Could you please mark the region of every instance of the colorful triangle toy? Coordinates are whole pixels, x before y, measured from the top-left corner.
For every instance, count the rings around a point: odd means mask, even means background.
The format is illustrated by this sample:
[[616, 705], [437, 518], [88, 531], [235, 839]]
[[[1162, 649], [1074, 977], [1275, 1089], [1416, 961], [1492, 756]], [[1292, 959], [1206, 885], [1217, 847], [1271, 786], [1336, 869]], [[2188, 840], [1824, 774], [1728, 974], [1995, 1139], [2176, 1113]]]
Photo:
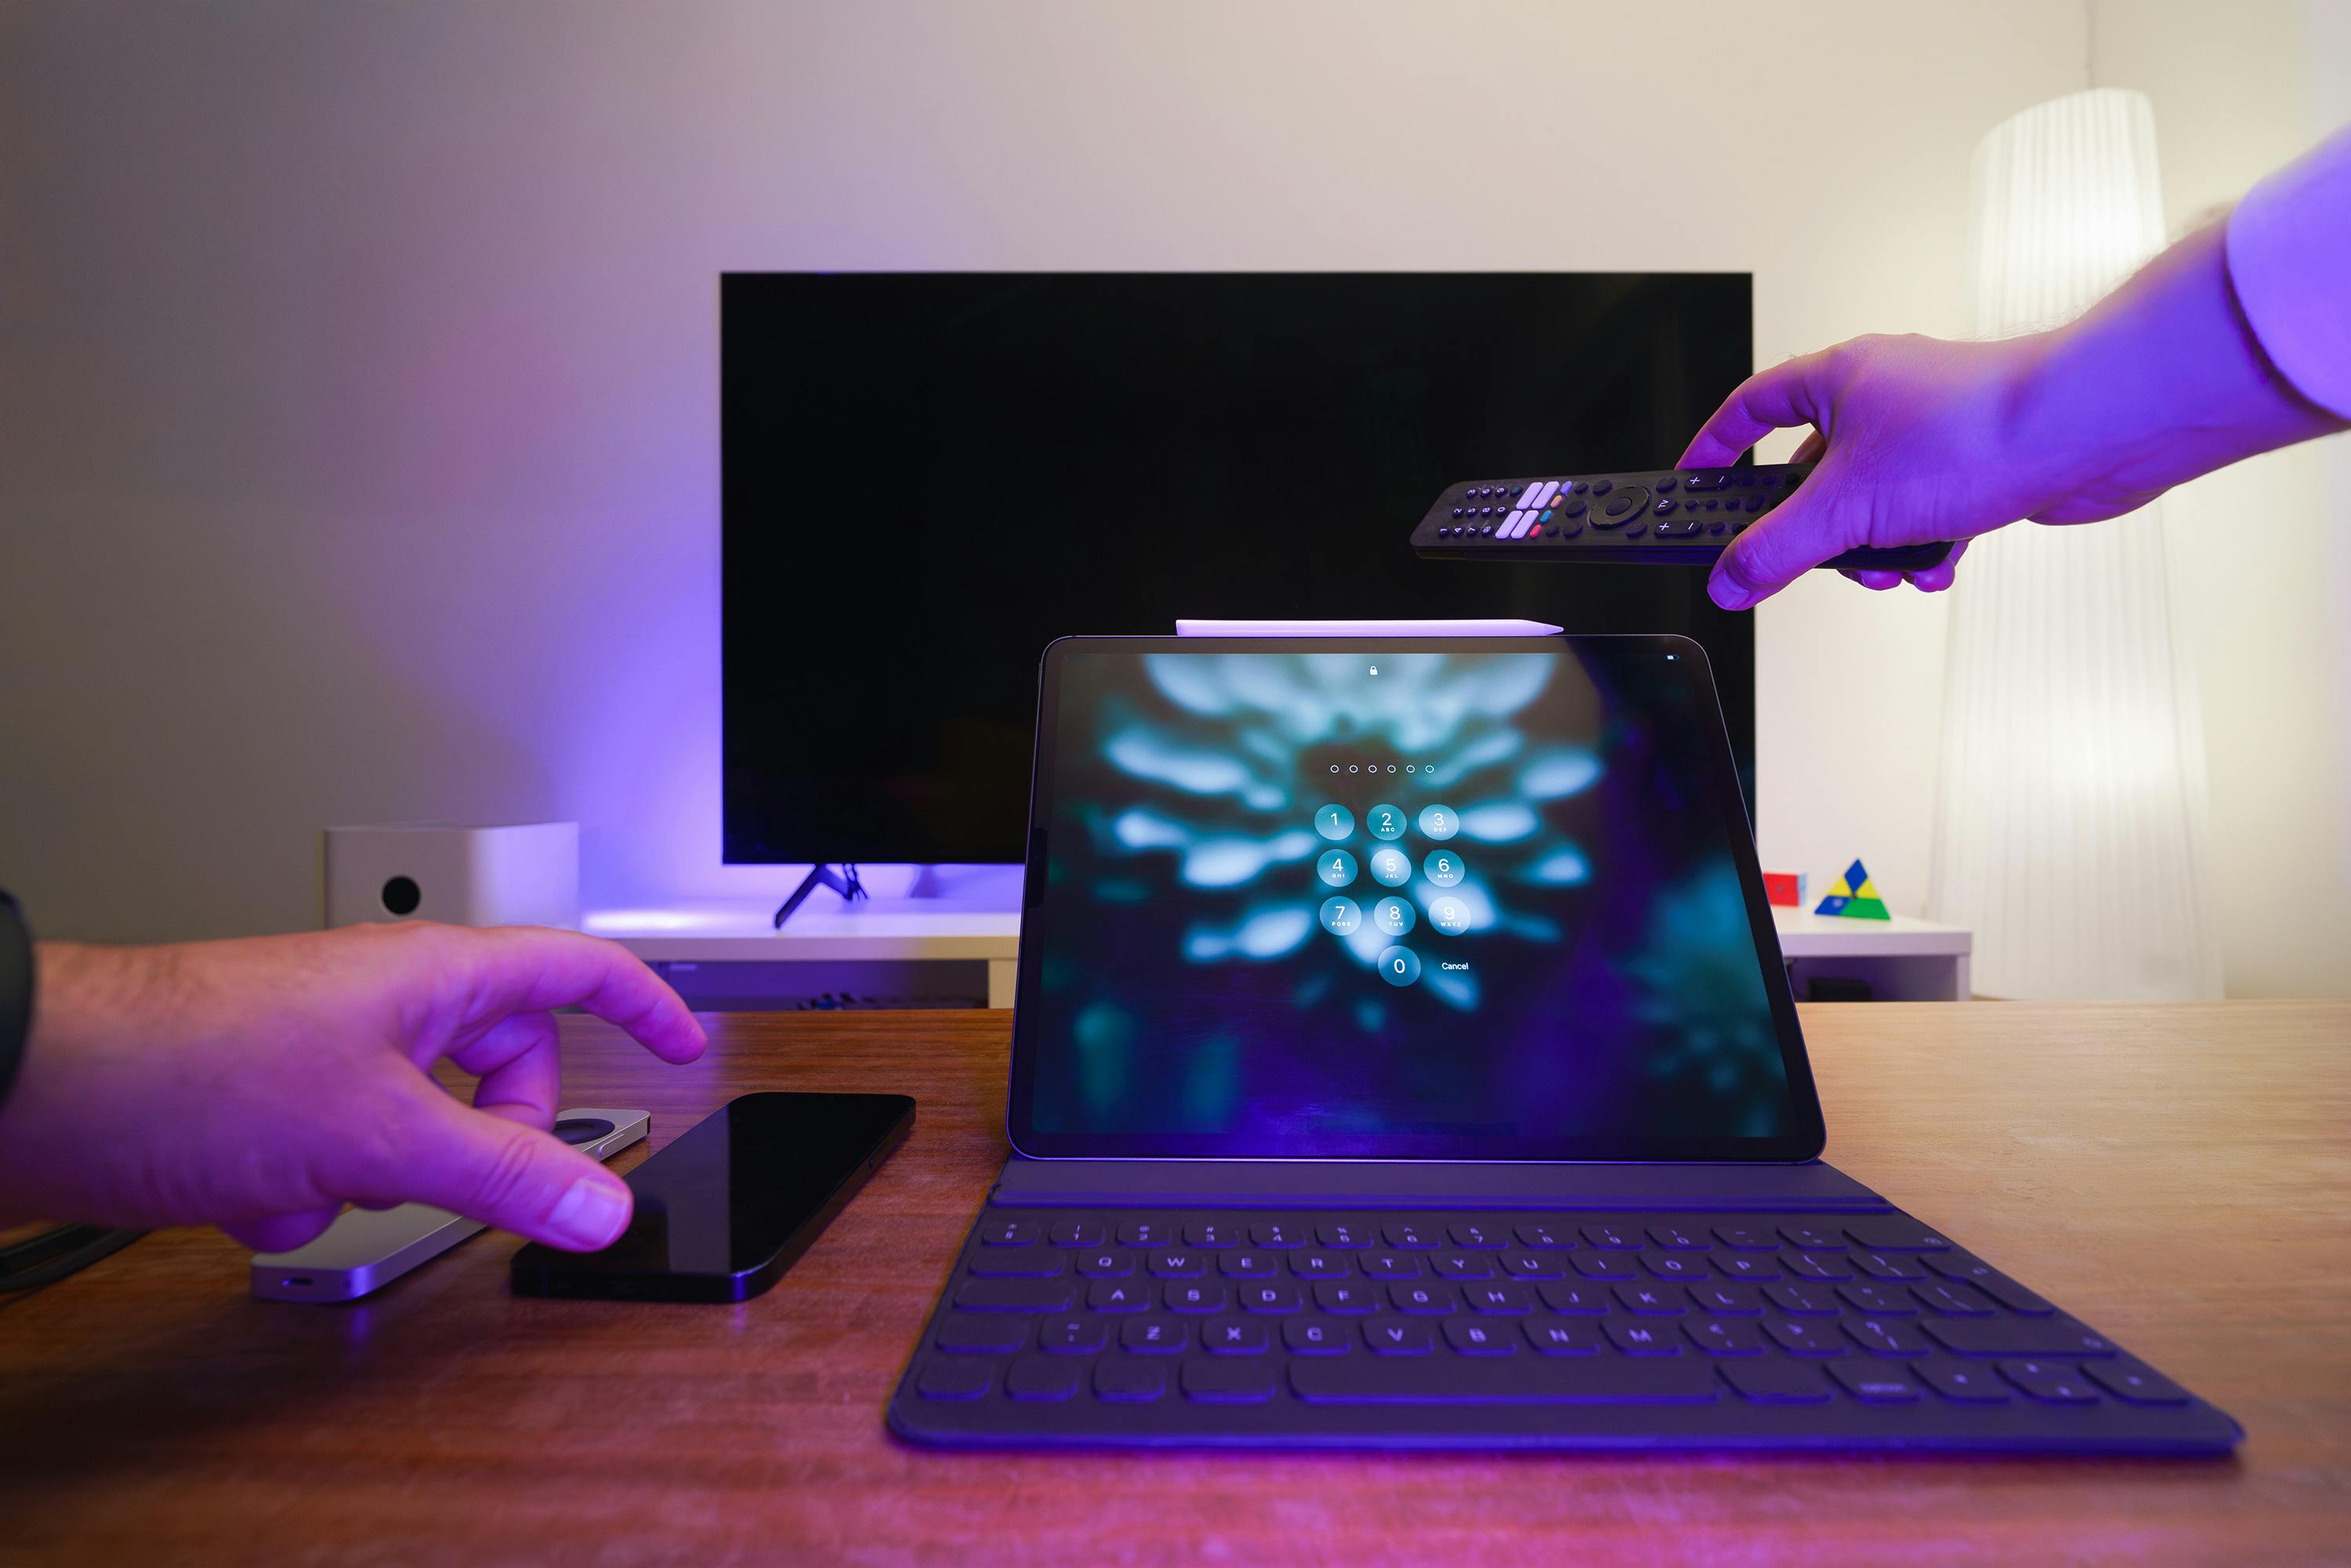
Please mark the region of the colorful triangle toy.
[[1857, 859], [1833, 884], [1814, 911], [1817, 915], [1888, 920], [1890, 914], [1861, 862]]

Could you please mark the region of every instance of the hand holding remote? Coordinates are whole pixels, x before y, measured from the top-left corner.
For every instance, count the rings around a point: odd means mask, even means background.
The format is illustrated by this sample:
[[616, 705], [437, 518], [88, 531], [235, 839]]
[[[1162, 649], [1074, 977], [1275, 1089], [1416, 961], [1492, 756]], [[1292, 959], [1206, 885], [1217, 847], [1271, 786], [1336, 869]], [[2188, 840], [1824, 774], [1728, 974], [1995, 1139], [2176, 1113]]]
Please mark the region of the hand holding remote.
[[[2020, 519], [2063, 525], [2110, 518], [2141, 507], [2178, 483], [2252, 455], [2341, 428], [2342, 422], [2301, 396], [2273, 368], [2235, 303], [2222, 228], [2216, 225], [2182, 239], [2078, 320], [2049, 332], [1991, 342], [1949, 342], [1923, 337], [1865, 337], [1762, 371], [1735, 391], [1688, 446], [1680, 466], [1727, 465], [1770, 429], [1812, 425], [1793, 460], [1817, 463], [1802, 491], [1729, 544], [1709, 577], [1709, 594], [1726, 609], [1746, 609], [1847, 549], [1959, 540], [1948, 560], [1907, 579], [1930, 592], [1949, 587], [1965, 541]], [[1894, 587], [1905, 574], [1860, 570], [1846, 574], [1876, 590]]]

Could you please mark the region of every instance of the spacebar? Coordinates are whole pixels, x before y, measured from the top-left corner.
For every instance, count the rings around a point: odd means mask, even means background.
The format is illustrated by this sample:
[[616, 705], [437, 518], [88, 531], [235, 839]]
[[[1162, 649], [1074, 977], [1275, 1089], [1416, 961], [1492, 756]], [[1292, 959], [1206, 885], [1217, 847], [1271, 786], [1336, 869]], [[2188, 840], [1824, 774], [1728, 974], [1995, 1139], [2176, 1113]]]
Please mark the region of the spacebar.
[[1426, 1358], [1349, 1357], [1293, 1359], [1289, 1369], [1293, 1391], [1305, 1403], [1357, 1404], [1690, 1404], [1715, 1401], [1719, 1388], [1710, 1365], [1692, 1358], [1646, 1360], [1602, 1354], [1585, 1358], [1513, 1357], [1504, 1358], [1447, 1357], [1441, 1354]]

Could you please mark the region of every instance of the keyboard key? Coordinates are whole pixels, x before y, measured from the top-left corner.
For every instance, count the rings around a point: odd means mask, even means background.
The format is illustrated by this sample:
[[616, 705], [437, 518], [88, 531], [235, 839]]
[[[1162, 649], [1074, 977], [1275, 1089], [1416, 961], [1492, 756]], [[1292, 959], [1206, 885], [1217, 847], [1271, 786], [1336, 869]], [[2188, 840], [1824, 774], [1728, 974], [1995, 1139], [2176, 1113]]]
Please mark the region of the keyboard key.
[[1205, 1274], [1209, 1260], [1206, 1253], [1196, 1250], [1171, 1251], [1152, 1252], [1146, 1260], [1146, 1268], [1153, 1276], [1164, 1279], [1195, 1278]]
[[1834, 1364], [1829, 1369], [1832, 1375], [1857, 1398], [1870, 1404], [1905, 1404], [1917, 1402], [1920, 1396], [1919, 1384], [1904, 1370], [1868, 1362]]
[[1545, 1281], [1537, 1285], [1537, 1291], [1543, 1302], [1552, 1312], [1562, 1314], [1597, 1315], [1608, 1311], [1607, 1301], [1596, 1288], [1589, 1285]]
[[1492, 1228], [1474, 1223], [1463, 1222], [1448, 1225], [1447, 1235], [1455, 1247], [1464, 1249], [1493, 1249], [1506, 1244], [1510, 1238]]
[[1945, 1253], [1927, 1253], [1923, 1260], [1930, 1270], [1943, 1277], [1968, 1283], [1981, 1291], [2011, 1312], [2034, 1316], [2053, 1314], [2056, 1310], [2053, 1304], [1965, 1252], [1953, 1251]]
[[1313, 1291], [1317, 1304], [1323, 1312], [1343, 1314], [1370, 1313], [1377, 1307], [1371, 1287], [1359, 1283], [1322, 1281], [1315, 1283]]
[[1840, 1231], [1815, 1228], [1781, 1227], [1781, 1232], [1791, 1246], [1801, 1250], [1817, 1252], [1826, 1251], [1834, 1252], [1846, 1250], [1846, 1239]]
[[1761, 1283], [1781, 1278], [1781, 1270], [1774, 1257], [1770, 1254], [1749, 1251], [1717, 1250], [1709, 1256], [1715, 1272], [1729, 1278]]
[[1573, 1245], [1573, 1238], [1563, 1229], [1544, 1223], [1519, 1223], [1513, 1227], [1514, 1235], [1523, 1246], [1540, 1249], [1564, 1249]]
[[1079, 1254], [1076, 1260], [1076, 1271], [1082, 1276], [1102, 1278], [1130, 1276], [1134, 1270], [1135, 1254], [1123, 1250], [1095, 1250]]
[[1492, 1255], [1467, 1252], [1441, 1252], [1432, 1255], [1432, 1268], [1438, 1276], [1449, 1279], [1485, 1279], [1493, 1277], [1494, 1270]]
[[1513, 1278], [1530, 1280], [1563, 1278], [1566, 1272], [1566, 1260], [1556, 1253], [1531, 1251], [1511, 1251], [1499, 1254], [1499, 1261], [1503, 1270]]
[[1587, 1355], [1596, 1354], [1599, 1348], [1598, 1336], [1589, 1325], [1573, 1322], [1531, 1322], [1520, 1325], [1529, 1343], [1541, 1355]]
[[1120, 1343], [1127, 1351], [1138, 1354], [1171, 1354], [1182, 1353], [1189, 1344], [1189, 1326], [1184, 1322], [1155, 1318], [1130, 1319], [1121, 1325]]
[[1408, 1223], [1397, 1223], [1385, 1226], [1382, 1233], [1389, 1247], [1402, 1249], [1431, 1249], [1437, 1245], [1437, 1238], [1431, 1230]]
[[1337, 1354], [1346, 1353], [1352, 1343], [1352, 1336], [1344, 1327], [1319, 1318], [1294, 1318], [1283, 1322], [1282, 1329], [1284, 1344], [1294, 1354], [1307, 1355]]
[[1366, 1251], [1359, 1255], [1358, 1265], [1364, 1278], [1384, 1280], [1416, 1278], [1423, 1272], [1417, 1257], [1405, 1253]]
[[1854, 1220], [1846, 1224], [1844, 1230], [1857, 1247], [1875, 1251], [1916, 1251], [1949, 1249], [1953, 1245], [1938, 1232], [1907, 1217], [1894, 1217]]
[[1267, 1249], [1286, 1249], [1304, 1245], [1309, 1239], [1305, 1228], [1294, 1222], [1278, 1221], [1255, 1222], [1249, 1228], [1250, 1239], [1256, 1247]]
[[1581, 1235], [1588, 1245], [1595, 1248], [1616, 1249], [1634, 1249], [1640, 1243], [1628, 1229], [1613, 1226], [1593, 1224], [1581, 1227]]
[[1102, 1246], [1109, 1240], [1108, 1228], [1102, 1222], [1095, 1220], [1064, 1220], [1056, 1222], [1051, 1228], [1048, 1237], [1053, 1246], [1066, 1248], [1090, 1248]]
[[1780, 1244], [1780, 1239], [1771, 1230], [1751, 1227], [1736, 1227], [1716, 1226], [1713, 1229], [1715, 1237], [1724, 1247], [1738, 1250], [1751, 1251], [1776, 1251]]
[[1792, 1252], [1782, 1255], [1782, 1261], [1788, 1274], [1799, 1278], [1828, 1281], [1847, 1280], [1853, 1277], [1851, 1270], [1841, 1258], [1812, 1252]]
[[1857, 1252], [1852, 1256], [1852, 1262], [1859, 1272], [1879, 1281], [1921, 1281], [1928, 1276], [1915, 1256], [1878, 1252]]
[[1836, 1335], [1834, 1324], [1790, 1319], [1767, 1319], [1763, 1325], [1767, 1333], [1784, 1349], [1796, 1355], [1817, 1357], [1834, 1357], [1846, 1354], [1846, 1346], [1841, 1337]]
[[1681, 1347], [1671, 1325], [1625, 1320], [1611, 1320], [1602, 1324], [1610, 1339], [1629, 1355], [1656, 1357], [1679, 1354]]
[[1012, 1399], [1029, 1401], [1061, 1401], [1074, 1396], [1080, 1385], [1081, 1366], [1065, 1359], [1039, 1355], [1029, 1355], [1014, 1359], [1005, 1375], [1005, 1392]]
[[1684, 1332], [1701, 1352], [1713, 1356], [1746, 1356], [1762, 1354], [1765, 1348], [1754, 1324], [1733, 1320], [1706, 1319], [1683, 1323]]
[[1911, 1293], [1931, 1311], [1945, 1316], [1986, 1317], [1994, 1315], [1994, 1308], [1971, 1288], [1953, 1282], [1936, 1281], [1911, 1286]]
[[1228, 1251], [1218, 1258], [1218, 1272], [1227, 1278], [1237, 1279], [1270, 1278], [1279, 1272], [1278, 1265], [1273, 1254], [1262, 1251]]
[[1678, 1291], [1673, 1287], [1660, 1283], [1634, 1282], [1616, 1285], [1612, 1292], [1627, 1311], [1640, 1316], [1681, 1316], [1687, 1312]]
[[1827, 1403], [1832, 1395], [1817, 1365], [1780, 1358], [1767, 1357], [1729, 1364], [1720, 1368], [1723, 1378], [1743, 1397], [1751, 1403], [1771, 1405], [1813, 1404]]
[[1347, 1222], [1334, 1222], [1317, 1225], [1316, 1235], [1322, 1246], [1327, 1249], [1354, 1249], [1369, 1246], [1374, 1239], [1368, 1227]]
[[1711, 1313], [1744, 1316], [1759, 1315], [1762, 1311], [1762, 1299], [1756, 1286], [1742, 1284], [1693, 1284], [1687, 1288], [1688, 1295], [1700, 1310]]
[[2086, 1375], [2117, 1397], [2128, 1403], [2141, 1405], [2179, 1405], [2187, 1403], [2190, 1396], [2187, 1390], [2155, 1370], [2137, 1361], [2126, 1358], [2109, 1362], [2091, 1361], [2081, 1367]]
[[1139, 1357], [1117, 1355], [1106, 1356], [1094, 1366], [1093, 1384], [1096, 1396], [1108, 1403], [1144, 1403], [1158, 1399], [1165, 1393], [1166, 1378], [1164, 1364]]
[[1703, 1404], [1719, 1397], [1711, 1366], [1698, 1360], [1642, 1362], [1625, 1357], [1562, 1355], [1509, 1360], [1451, 1356], [1407, 1362], [1343, 1358], [1294, 1360], [1288, 1370], [1292, 1388], [1301, 1401], [1311, 1404], [1429, 1405], [1573, 1404]]
[[1578, 1273], [1588, 1279], [1607, 1280], [1628, 1280], [1637, 1277], [1638, 1271], [1630, 1254], [1619, 1252], [1577, 1252], [1572, 1256], [1571, 1260]]
[[1213, 1312], [1224, 1310], [1228, 1297], [1226, 1285], [1212, 1281], [1171, 1281], [1163, 1288], [1163, 1301], [1168, 1311], [1190, 1314]]
[[1102, 1317], [1075, 1316], [1050, 1318], [1042, 1322], [1039, 1334], [1039, 1347], [1048, 1353], [1066, 1354], [1090, 1354], [1102, 1351], [1109, 1340], [1109, 1322]]
[[1869, 1319], [1845, 1320], [1844, 1326], [1847, 1333], [1865, 1349], [1876, 1355], [1908, 1358], [1925, 1354], [1929, 1347], [1912, 1323]]
[[1666, 1224], [1652, 1224], [1646, 1228], [1649, 1242], [1656, 1248], [1673, 1250], [1703, 1249], [1708, 1243], [1702, 1234], [1696, 1233], [1683, 1227]]
[[1268, 1283], [1251, 1283], [1239, 1286], [1236, 1293], [1243, 1311], [1253, 1313], [1289, 1313], [1298, 1312], [1302, 1305], [1302, 1298], [1298, 1286], [1285, 1281]]
[[2072, 1319], [2058, 1316], [2034, 1319], [2002, 1317], [1987, 1319], [1928, 1318], [1922, 1325], [1934, 1340], [1957, 1354], [1977, 1356], [2102, 1356], [2115, 1354], [2113, 1343]]
[[1384, 1356], [1413, 1356], [1430, 1354], [1435, 1345], [1428, 1326], [1420, 1322], [1391, 1319], [1363, 1324], [1361, 1330], [1365, 1343], [1374, 1354]]
[[1151, 1291], [1148, 1287], [1143, 1284], [1113, 1281], [1098, 1281], [1088, 1288], [1087, 1304], [1092, 1311], [1108, 1312], [1132, 1312], [1144, 1311], [1149, 1303]]
[[1774, 1305], [1792, 1315], [1800, 1316], [1835, 1315], [1841, 1309], [1840, 1304], [1828, 1289], [1823, 1286], [1792, 1281], [1769, 1287], [1765, 1292]]
[[1229, 1222], [1208, 1220], [1192, 1220], [1185, 1225], [1184, 1237], [1186, 1246], [1196, 1249], [1222, 1249], [1238, 1245], [1242, 1239], [1239, 1227]]
[[1290, 1260], [1290, 1272], [1303, 1278], [1337, 1278], [1346, 1276], [1353, 1272], [1352, 1263], [1345, 1253], [1327, 1250], [1311, 1250], [1294, 1253]]
[[1503, 1282], [1471, 1284], [1461, 1288], [1462, 1300], [1471, 1312], [1488, 1315], [1522, 1315], [1531, 1312], [1532, 1302], [1527, 1286]]
[[1035, 1245], [1041, 1238], [1041, 1228], [1034, 1220], [1007, 1219], [989, 1219], [978, 1227], [977, 1231], [982, 1245], [988, 1247], [1024, 1247]]
[[1048, 1278], [1062, 1274], [1070, 1265], [1070, 1253], [1040, 1247], [1029, 1249], [984, 1249], [973, 1255], [967, 1267], [968, 1275], [977, 1278]]
[[967, 1279], [958, 1286], [954, 1305], [971, 1312], [1057, 1312], [1068, 1311], [1073, 1293], [1067, 1279], [1036, 1280], [1008, 1279]]
[[1650, 1274], [1661, 1279], [1683, 1281], [1706, 1278], [1708, 1271], [1705, 1260], [1687, 1252], [1652, 1250], [1639, 1254], [1640, 1260]]
[[1214, 1354], [1264, 1354], [1270, 1346], [1270, 1337], [1265, 1322], [1244, 1318], [1220, 1318], [1201, 1325], [1200, 1340], [1203, 1349]]
[[993, 1388], [995, 1375], [993, 1364], [954, 1359], [936, 1359], [927, 1364], [916, 1385], [918, 1394], [926, 1400], [967, 1401], [983, 1398]]
[[2074, 1365], [2034, 1360], [2003, 1360], [1995, 1364], [2001, 1375], [2036, 1401], [2057, 1405], [2085, 1405], [2096, 1403], [2096, 1395], [2091, 1383]]
[[1397, 1311], [1416, 1315], [1447, 1315], [1456, 1310], [1458, 1303], [1451, 1286], [1433, 1282], [1423, 1284], [1395, 1283], [1387, 1286], [1390, 1302]]
[[1165, 1247], [1174, 1239], [1174, 1227], [1165, 1220], [1131, 1220], [1120, 1224], [1117, 1239], [1122, 1247], [1134, 1248]]
[[953, 1312], [942, 1319], [934, 1340], [939, 1350], [952, 1354], [1008, 1354], [1026, 1346], [1035, 1328], [1030, 1318]]
[[1869, 1285], [1849, 1283], [1835, 1287], [1836, 1294], [1859, 1312], [1882, 1316], [1912, 1316], [1917, 1314], [1917, 1306], [1907, 1295], [1890, 1288]]
[[1270, 1401], [1275, 1391], [1275, 1369], [1266, 1363], [1217, 1359], [1186, 1359], [1181, 1368], [1181, 1385], [1186, 1397], [1196, 1402], [1223, 1404], [1252, 1404]]
[[1931, 1359], [1916, 1362], [1912, 1368], [1922, 1383], [1946, 1398], [1963, 1404], [1998, 1405], [2011, 1402], [2011, 1397], [2005, 1385], [1986, 1368], [1942, 1359]]
[[1443, 1323], [1445, 1337], [1456, 1352], [1467, 1355], [1494, 1356], [1514, 1354], [1518, 1348], [1518, 1337], [1511, 1325], [1483, 1322], [1473, 1320], [1455, 1319]]

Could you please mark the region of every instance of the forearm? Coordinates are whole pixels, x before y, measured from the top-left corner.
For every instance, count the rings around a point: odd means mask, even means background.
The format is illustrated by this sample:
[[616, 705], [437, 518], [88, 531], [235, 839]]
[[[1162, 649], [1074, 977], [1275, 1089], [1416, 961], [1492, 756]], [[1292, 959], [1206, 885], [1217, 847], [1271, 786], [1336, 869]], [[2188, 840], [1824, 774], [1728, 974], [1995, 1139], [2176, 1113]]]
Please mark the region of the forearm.
[[[2189, 236], [2161, 254], [2077, 321], [2044, 335], [2029, 361], [2011, 407], [2015, 444], [2030, 455], [2043, 491], [2054, 497], [2078, 493], [2086, 478], [2103, 478], [2100, 489], [2147, 497], [2242, 458], [2345, 428], [2342, 421], [2301, 396], [2273, 365], [2240, 309], [2230, 275], [2224, 229], [2216, 224]], [[2043, 517], [2072, 520], [2062, 499]]]

